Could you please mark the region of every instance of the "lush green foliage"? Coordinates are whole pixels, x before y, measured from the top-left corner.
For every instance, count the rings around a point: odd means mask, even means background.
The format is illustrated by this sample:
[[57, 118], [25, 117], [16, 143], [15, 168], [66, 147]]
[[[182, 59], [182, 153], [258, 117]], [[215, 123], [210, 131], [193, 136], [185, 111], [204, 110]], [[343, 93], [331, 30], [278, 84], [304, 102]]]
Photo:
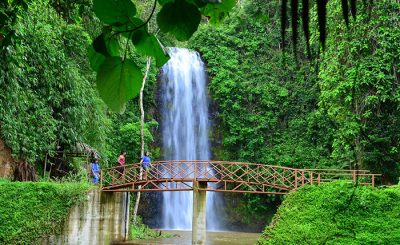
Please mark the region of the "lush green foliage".
[[[127, 161], [138, 162], [140, 161], [139, 155], [140, 157], [141, 141], [140, 128], [141, 126], [139, 121], [134, 123], [127, 123], [121, 126], [119, 130], [122, 149], [129, 149], [129, 153], [127, 157]], [[147, 147], [152, 145], [155, 142], [152, 135], [150, 129], [158, 125], [158, 123], [154, 121], [145, 124], [144, 135], [145, 144]], [[153, 150], [153, 154], [157, 157], [157, 152]], [[147, 150], [149, 149], [144, 149]]]
[[[314, 66], [303, 61], [297, 65], [293, 56], [288, 53], [282, 53], [279, 26], [279, 3], [274, 1], [267, 3], [260, 1], [246, 1], [223, 25], [215, 27], [203, 26], [190, 42], [190, 46], [200, 51], [207, 64], [210, 75], [209, 89], [214, 103], [214, 109], [215, 121], [213, 130], [214, 142], [214, 159], [235, 161], [256, 162], [298, 167], [316, 167], [317, 163], [328, 166], [329, 150], [326, 143], [326, 133], [328, 124], [323, 116], [316, 113], [318, 92], [318, 88], [315, 82], [316, 77]], [[246, 217], [241, 220], [246, 222], [258, 220], [266, 221], [271, 210], [268, 206], [279, 201], [277, 196], [260, 196], [245, 195], [241, 196], [242, 204], [238, 205], [237, 212]]]
[[[365, 168], [377, 173], [384, 173], [383, 181], [397, 184], [398, 170], [399, 125], [398, 120], [398, 98], [399, 42], [394, 41], [399, 35], [399, 4], [393, 1], [381, 1], [374, 3], [371, 14], [365, 9], [360, 9], [356, 20], [351, 19], [347, 31], [339, 1], [330, 1], [329, 5], [327, 46], [325, 52], [319, 56], [307, 61], [304, 41], [300, 41], [297, 50], [297, 64], [291, 52], [283, 52], [279, 29], [280, 15], [278, 2], [246, 1], [220, 26], [202, 26], [189, 43], [190, 47], [199, 50], [208, 67], [210, 77], [209, 90], [214, 103], [213, 109], [214, 123], [214, 159], [256, 162], [304, 168]], [[249, 195], [243, 197], [243, 203], [238, 211], [253, 220], [266, 213], [266, 203], [273, 201], [272, 197], [257, 197]], [[317, 27], [317, 16], [316, 6], [312, 6], [310, 17], [312, 30], [311, 48], [314, 54], [318, 52]], [[286, 45], [290, 51], [291, 42], [287, 42]]]
[[[381, 1], [374, 4], [370, 15], [367, 10], [362, 10], [355, 21], [350, 21], [348, 32], [342, 17], [341, 1], [331, 1], [329, 6], [328, 25], [329, 34], [326, 51], [317, 59], [306, 61], [304, 49], [298, 49], [299, 58], [297, 64], [290, 54], [282, 53], [279, 32], [279, 14], [276, 1], [266, 4], [256, 0], [246, 2], [220, 27], [203, 27], [190, 43], [191, 47], [198, 49], [207, 63], [210, 76], [210, 91], [215, 104], [217, 127], [214, 133], [219, 150], [215, 153], [219, 159], [261, 162], [297, 167], [306, 167], [367, 168], [380, 173], [385, 173], [384, 181], [393, 183], [398, 175], [398, 152], [400, 132], [398, 130], [398, 88], [399, 42], [395, 41], [400, 34], [398, 9], [400, 4], [392, 1]], [[314, 8], [311, 15], [312, 23], [316, 22], [317, 15]], [[314, 39], [311, 47], [317, 46]]]
[[1, 205], [0, 210], [0, 244], [38, 244], [41, 238], [60, 232], [62, 227], [71, 207], [85, 200], [87, 191], [90, 186], [80, 183], [65, 183], [61, 184], [41, 182], [34, 183], [30, 182], [10, 182], [0, 181], [0, 201]]
[[[218, 24], [226, 17], [236, 4], [238, 0], [223, 0], [219, 1], [207, 0], [155, 0], [149, 17], [142, 20], [142, 14], [138, 13], [136, 3], [140, 7], [147, 5], [129, 0], [94, 0], [94, 10], [99, 19], [106, 25], [102, 33], [94, 41], [89, 56], [94, 70], [98, 72], [98, 77], [97, 81], [101, 98], [115, 111], [122, 111], [126, 102], [138, 94], [142, 75], [138, 66], [126, 56], [130, 40], [135, 46], [138, 53], [154, 57], [159, 68], [169, 59], [155, 35], [149, 33], [147, 27], [159, 3], [161, 7], [157, 15], [157, 24], [162, 32], [172, 34], [177, 40], [182, 41], [188, 40], [197, 29], [203, 15], [214, 24]], [[20, 12], [27, 8], [29, 0], [11, 0], [0, 4], [0, 48], [5, 47], [14, 35], [12, 25]], [[51, 0], [52, 4], [64, 18], [70, 20], [81, 20], [80, 16], [88, 5], [88, 0], [83, 0], [71, 2], [65, 2], [57, 0]], [[324, 48], [326, 36], [326, 9], [327, 1], [317, 1], [318, 21], [321, 41]], [[298, 1], [291, 1], [290, 5], [292, 29], [292, 37], [295, 54], [296, 52], [299, 15], [299, 6]], [[303, 0], [301, 6], [301, 16], [308, 54], [310, 54], [309, 36], [309, 1]], [[285, 44], [285, 32], [287, 19], [287, 0], [281, 2], [281, 18], [282, 48]], [[348, 25], [348, 1], [342, 1], [343, 16]], [[355, 18], [356, 12], [356, 0], [350, 0], [351, 13]], [[125, 41], [125, 46], [120, 46], [121, 41]], [[123, 50], [124, 55], [119, 54], [119, 49]], [[126, 40], [120, 40], [120, 36], [126, 38]], [[134, 84], [128, 83], [132, 79]], [[103, 63], [107, 64], [101, 67]]]
[[[400, 62], [400, 21], [399, 2], [387, 0], [375, 2], [370, 15], [360, 13], [355, 21], [351, 21], [347, 32], [344, 22], [329, 26], [330, 35], [326, 42], [328, 46], [326, 52], [322, 54], [319, 75], [319, 85], [321, 92], [319, 100], [320, 110], [327, 113], [335, 129], [332, 146], [333, 150], [332, 157], [338, 162], [353, 168], [367, 168], [377, 172], [385, 174], [385, 181], [394, 183], [399, 175], [400, 127], [400, 92], [398, 71]], [[339, 19], [341, 15], [341, 10], [337, 0], [329, 3], [331, 11], [328, 17], [332, 19]], [[367, 10], [361, 9], [361, 13]]]
[[137, 53], [146, 56], [151, 56], [155, 58], [157, 67], [160, 67], [168, 61], [168, 56], [155, 35], [150, 33], [148, 29], [147, 24], [151, 19], [156, 9], [157, 3], [161, 4], [161, 8], [157, 14], [157, 22], [158, 26], [162, 32], [172, 34], [177, 40], [182, 41], [188, 40], [197, 29], [201, 19], [201, 13], [206, 14], [213, 20], [219, 20], [224, 17], [229, 10], [235, 5], [235, 0], [223, 0], [221, 4], [213, 1], [185, 0], [155, 0], [152, 8], [152, 12], [143, 20], [142, 14], [137, 12], [136, 4], [129, 0], [94, 0], [94, 10], [97, 16], [105, 25], [102, 32], [93, 42], [93, 49], [89, 56], [93, 69], [97, 71], [97, 83], [100, 95], [110, 108], [115, 111], [123, 111], [125, 103], [139, 93], [143, 77], [140, 66], [134, 60], [127, 56], [128, 50], [132, 48], [129, 43], [133, 44]]
[[[158, 70], [168, 59], [158, 39], [173, 36], [181, 41], [189, 38], [198, 27], [200, 14], [210, 16], [210, 21], [221, 26], [201, 26], [199, 31], [190, 41], [189, 46], [199, 50], [210, 68], [210, 93], [214, 101], [214, 159], [259, 162], [298, 167], [366, 168], [384, 174], [385, 181], [394, 183], [399, 175], [399, 91], [398, 86], [399, 54], [399, 3], [390, 0], [376, 1], [370, 13], [361, 8], [356, 20], [350, 19], [348, 30], [343, 19], [339, 0], [329, 2], [327, 49], [318, 58], [307, 61], [304, 40], [299, 40], [297, 61], [289, 52], [282, 52], [283, 45], [280, 34], [280, 14], [278, 1], [248, 0], [241, 3], [225, 22], [221, 22], [234, 5], [235, 1], [225, 0], [220, 4], [194, 0], [157, 0], [154, 12], [158, 17], [153, 16], [153, 1], [94, 0], [94, 10], [105, 26], [95, 17], [90, 0], [69, 1], [51, 0], [39, 0], [22, 6], [27, 12], [14, 8], [6, 9], [16, 15], [3, 26], [4, 12], [0, 12], [0, 43], [5, 33], [15, 29], [12, 39], [8, 39], [0, 54], [0, 108], [1, 136], [12, 149], [14, 155], [32, 162], [43, 160], [46, 153], [71, 149], [76, 142], [84, 142], [96, 148], [100, 152], [102, 168], [113, 163], [122, 149], [128, 152], [127, 162], [139, 161], [139, 110], [137, 101], [129, 101], [123, 114], [118, 115], [108, 112], [95, 89], [95, 76], [87, 62], [86, 49], [90, 44], [89, 53], [92, 69], [98, 72], [97, 86], [103, 99], [115, 110], [123, 109], [123, 103], [139, 91], [144, 64], [144, 56], [153, 56], [153, 65], [144, 91], [146, 118], [146, 148], [151, 150], [153, 158], [158, 156], [157, 140], [153, 136], [157, 130], [155, 97], [157, 88], [156, 77]], [[266, 203], [274, 201], [275, 197], [244, 195], [238, 210], [252, 220], [267, 212]], [[313, 34], [317, 32], [318, 11], [313, 4], [310, 16]], [[187, 22], [174, 13], [181, 9], [191, 21]], [[316, 38], [311, 40], [311, 48], [318, 54]], [[293, 43], [286, 40], [287, 51]], [[27, 1], [8, 1], [22, 4]], [[159, 26], [165, 33], [158, 33]]]
[[167, 238], [172, 236], [171, 234], [163, 233], [160, 231], [154, 230], [149, 228], [147, 225], [143, 224], [143, 223], [140, 217], [137, 217], [136, 223], [131, 224], [130, 231], [130, 238], [135, 240], [136, 239], [149, 239], [154, 238], [163, 237]]
[[15, 25], [15, 29], [18, 39], [13, 40], [13, 45], [8, 46], [7, 50], [1, 53], [0, 66], [0, 109], [1, 135], [16, 156], [21, 159], [26, 159], [31, 163], [44, 158], [45, 154], [60, 150], [67, 150], [73, 148], [77, 142], [83, 142], [101, 150], [105, 148], [104, 143], [106, 131], [104, 127], [105, 121], [102, 103], [99, 99], [92, 82], [94, 78], [86, 59], [86, 48], [90, 42], [90, 36], [78, 25], [66, 23], [48, 4], [48, 0], [34, 2], [30, 4], [27, 12], [23, 14]]
[[19, 14], [20, 13], [26, 10], [28, 6], [28, 4], [26, 0], [14, 0], [10, 1], [4, 1], [0, 2], [0, 50], [1, 50], [7, 45], [11, 42], [13, 35], [15, 35], [15, 31], [12, 28], [18, 18]]
[[[148, 33], [147, 24], [156, 10], [157, 2], [162, 6], [157, 15], [157, 25], [162, 32], [172, 34], [178, 41], [187, 41], [198, 28], [202, 15], [206, 16], [210, 23], [217, 24], [232, 10], [238, 1], [234, 0], [222, 0], [218, 1], [208, 0], [154, 0], [151, 14], [144, 20], [137, 16], [137, 6], [130, 0], [94, 0], [94, 10], [101, 21], [106, 24], [102, 34], [93, 42], [93, 47], [96, 52], [90, 55], [92, 66], [98, 72], [97, 81], [101, 98], [115, 111], [123, 111], [124, 103], [138, 94], [141, 80], [140, 68], [131, 60], [127, 59], [126, 52], [129, 47], [128, 43], [132, 41], [138, 53], [154, 57], [159, 68], [169, 59], [155, 35]], [[324, 48], [326, 38], [326, 9], [327, 1], [317, 1], [318, 22], [321, 42]], [[291, 1], [290, 8], [291, 8], [292, 38], [294, 46], [294, 52], [296, 53], [297, 38], [299, 15], [299, 6], [298, 1]], [[308, 54], [310, 54], [309, 36], [309, 1], [303, 1], [301, 6], [303, 27]], [[287, 17], [287, 0], [281, 2], [281, 30], [283, 42], [282, 47], [286, 46], [285, 39], [285, 33]], [[343, 14], [347, 24], [348, 22], [348, 6], [347, 1], [342, 1]], [[350, 0], [352, 16], [356, 16], [356, 0]], [[129, 70], [131, 74], [136, 74], [133, 79], [128, 76], [121, 76]], [[124, 50], [124, 56], [110, 50], [118, 51], [118, 49]], [[109, 63], [111, 59], [121, 65], [113, 65]], [[113, 56], [103, 60], [100, 55]], [[127, 86], [131, 80], [135, 81], [133, 85]], [[122, 43], [120, 36], [125, 38]], [[102, 62], [107, 65], [99, 66]]]
[[[107, 108], [98, 95], [94, 81], [96, 76], [89, 66], [87, 58], [87, 48], [92, 41], [92, 36], [99, 35], [98, 21], [94, 16], [91, 3], [85, 0], [72, 3], [62, 3], [56, 0], [52, 1], [42, 0], [30, 4], [27, 13], [21, 12], [19, 17], [14, 26], [17, 35], [11, 40], [11, 44], [1, 53], [0, 68], [0, 104], [1, 136], [17, 158], [26, 160], [32, 164], [36, 162], [41, 166], [46, 154], [54, 155], [56, 150], [69, 151], [75, 151], [74, 147], [77, 142], [83, 142], [96, 149], [101, 158], [100, 163], [102, 167], [106, 167], [114, 163], [121, 149], [128, 151], [128, 161], [139, 161], [139, 116], [139, 110], [137, 101], [131, 101], [127, 107], [126, 113], [119, 115], [107, 112]], [[155, 85], [157, 70], [152, 66], [144, 93], [146, 112], [152, 112], [146, 116], [146, 121], [153, 121], [156, 89]], [[149, 123], [146, 130], [146, 146], [156, 157], [158, 150], [150, 149], [153, 142], [152, 136], [156, 123]], [[128, 52], [127, 56], [142, 66], [140, 58]], [[80, 168], [72, 163], [72, 159], [67, 159], [72, 169]]]
[[279, 208], [270, 226], [265, 229], [263, 236], [259, 240], [259, 244], [397, 244], [400, 239], [400, 186], [394, 186], [390, 188], [384, 188], [373, 190], [369, 187], [354, 187], [350, 184], [342, 182], [337, 182], [316, 186], [306, 187], [287, 195], [287, 197]]
[[217, 127], [214, 133], [216, 140], [222, 140], [219, 149], [216, 153], [217, 159], [260, 162], [298, 167], [313, 167], [327, 163], [329, 156], [329, 123], [325, 117], [316, 111], [319, 93], [316, 79], [314, 62], [301, 61], [297, 66], [294, 58], [290, 54], [282, 53], [279, 28], [279, 14], [277, 2], [251, 1], [243, 6], [221, 27], [203, 27], [191, 42], [191, 46], [199, 50], [207, 63], [211, 79], [209, 84], [211, 95], [215, 103]]
[[[109, 166], [114, 165], [121, 151], [126, 151], [127, 153], [126, 159], [127, 163], [138, 162], [140, 161], [141, 138], [140, 131], [140, 119], [139, 98], [136, 98], [128, 102], [124, 114], [107, 113], [111, 123], [111, 127], [106, 142], [108, 146], [107, 150], [104, 154], [106, 162], [104, 165]], [[156, 109], [157, 81], [156, 77], [158, 70], [154, 64], [151, 67], [144, 91], [145, 128], [144, 129], [145, 150], [150, 151], [152, 159], [159, 157], [159, 149], [156, 145], [156, 140], [154, 136], [157, 132], [158, 124], [155, 120]]]

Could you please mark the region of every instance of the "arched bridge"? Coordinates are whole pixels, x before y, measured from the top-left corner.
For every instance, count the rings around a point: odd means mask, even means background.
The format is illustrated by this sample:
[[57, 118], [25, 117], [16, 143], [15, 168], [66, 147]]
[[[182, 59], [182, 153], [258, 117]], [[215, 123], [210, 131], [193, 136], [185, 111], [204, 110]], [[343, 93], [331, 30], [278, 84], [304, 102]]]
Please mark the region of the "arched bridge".
[[[126, 165], [123, 170], [119, 167], [104, 169], [101, 173], [101, 190], [113, 192], [131, 192], [178, 191], [185, 191], [198, 190], [220, 192], [235, 192], [269, 194], [286, 194], [290, 191], [306, 185], [318, 185], [322, 183], [342, 179], [374, 187], [377, 174], [372, 174], [365, 170], [310, 169], [300, 169], [261, 164], [238, 162], [214, 161], [187, 161], [183, 160], [177, 161], [157, 161], [152, 163], [153, 166], [147, 174], [142, 174], [141, 165], [138, 163]], [[194, 183], [207, 183], [198, 186]]]

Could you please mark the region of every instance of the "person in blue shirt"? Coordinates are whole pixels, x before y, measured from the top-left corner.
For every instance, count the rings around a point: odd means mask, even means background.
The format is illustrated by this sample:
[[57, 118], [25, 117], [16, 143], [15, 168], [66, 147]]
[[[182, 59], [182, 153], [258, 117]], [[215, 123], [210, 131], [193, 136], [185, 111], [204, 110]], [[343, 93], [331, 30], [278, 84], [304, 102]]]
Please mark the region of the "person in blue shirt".
[[99, 167], [98, 159], [95, 159], [91, 166], [91, 170], [93, 178], [93, 184], [97, 184], [99, 181], [100, 165]]
[[147, 179], [147, 176], [148, 172], [152, 166], [150, 157], [149, 156], [149, 152], [146, 152], [144, 156], [142, 158], [140, 162], [141, 163], [144, 170], [144, 179]]

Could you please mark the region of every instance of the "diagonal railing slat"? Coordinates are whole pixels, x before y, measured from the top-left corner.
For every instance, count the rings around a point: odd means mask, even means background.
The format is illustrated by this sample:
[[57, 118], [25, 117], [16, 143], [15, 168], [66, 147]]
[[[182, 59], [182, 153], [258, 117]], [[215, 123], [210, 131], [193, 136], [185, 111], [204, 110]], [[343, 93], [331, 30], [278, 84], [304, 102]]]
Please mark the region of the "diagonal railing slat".
[[200, 181], [209, 182], [206, 191], [272, 194], [286, 194], [290, 191], [301, 187], [305, 185], [315, 185], [336, 180], [343, 179], [358, 183], [364, 185], [369, 185], [374, 188], [376, 178], [380, 176], [379, 174], [371, 174], [365, 170], [312, 169], [300, 169], [271, 165], [239, 162], [211, 161], [200, 160], [196, 161], [178, 160], [173, 160], [169, 161], [157, 161], [152, 164], [153, 166], [147, 174], [147, 178], [143, 180], [140, 174], [141, 165], [137, 163], [125, 165], [123, 171], [118, 167], [109, 168], [101, 171], [101, 189], [104, 191], [150, 192], [155, 191], [189, 191], [193, 190], [193, 181]]

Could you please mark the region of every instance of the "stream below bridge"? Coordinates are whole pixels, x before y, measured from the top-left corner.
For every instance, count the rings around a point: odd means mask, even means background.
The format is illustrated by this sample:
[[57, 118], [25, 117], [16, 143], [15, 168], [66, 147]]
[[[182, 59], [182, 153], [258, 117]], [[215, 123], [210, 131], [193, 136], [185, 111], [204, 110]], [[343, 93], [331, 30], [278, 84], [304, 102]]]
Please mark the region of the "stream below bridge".
[[[206, 245], [249, 245], [256, 244], [257, 239], [262, 235], [259, 233], [255, 233], [233, 232], [228, 231], [226, 232], [207, 232], [207, 236]], [[191, 231], [175, 230], [162, 230], [163, 233], [168, 233], [174, 236], [170, 238], [156, 238], [144, 240], [133, 240], [125, 242], [111, 243], [114, 245], [141, 245], [154, 244], [167, 245], [173, 244], [188, 245], [192, 244], [192, 236]]]

